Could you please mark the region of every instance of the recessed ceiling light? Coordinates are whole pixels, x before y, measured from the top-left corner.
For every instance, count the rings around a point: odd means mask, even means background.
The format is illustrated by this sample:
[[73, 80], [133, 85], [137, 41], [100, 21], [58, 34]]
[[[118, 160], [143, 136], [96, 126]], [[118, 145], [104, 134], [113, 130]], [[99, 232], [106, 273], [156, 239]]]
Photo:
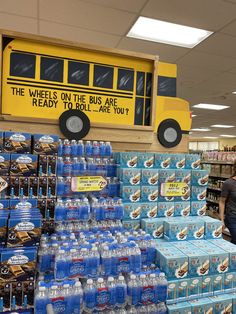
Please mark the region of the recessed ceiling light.
[[220, 128], [230, 128], [235, 127], [231, 125], [227, 125], [215, 124], [216, 125], [211, 125], [211, 127]]
[[220, 137], [223, 137], [232, 138], [236, 137], [235, 135], [220, 135]]
[[206, 132], [211, 130], [208, 128], [195, 128], [191, 129], [191, 131], [195, 131]]
[[206, 136], [202, 138], [211, 139], [217, 139], [218, 137], [209, 136]]
[[192, 117], [196, 117], [198, 115], [192, 114]]
[[231, 107], [229, 106], [221, 105], [213, 104], [209, 104], [201, 103], [199, 104], [193, 106], [193, 107], [202, 109], [217, 110], [221, 110]]
[[205, 30], [173, 23], [162, 21], [155, 19], [140, 16], [130, 30], [127, 35], [127, 37], [137, 38], [140, 39], [157, 42], [167, 44], [189, 48], [192, 48], [198, 44], [212, 34], [213, 32]]

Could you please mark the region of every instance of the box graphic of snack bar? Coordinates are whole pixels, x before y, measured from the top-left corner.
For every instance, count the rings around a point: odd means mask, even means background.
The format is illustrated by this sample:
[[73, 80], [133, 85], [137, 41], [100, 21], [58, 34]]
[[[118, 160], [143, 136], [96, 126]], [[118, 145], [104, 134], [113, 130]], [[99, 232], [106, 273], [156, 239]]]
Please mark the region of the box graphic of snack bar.
[[56, 135], [50, 135], [38, 134], [34, 134], [33, 137], [33, 153], [38, 154], [43, 154], [50, 155], [57, 154], [59, 137]]
[[27, 154], [29, 155], [13, 154], [12, 154], [11, 158], [10, 175], [15, 176], [36, 176], [37, 174], [37, 156], [35, 155]]
[[0, 265], [1, 269], [0, 276], [0, 280], [6, 282], [19, 281], [30, 280], [30, 278], [34, 277], [35, 273], [37, 253], [37, 250], [33, 248], [29, 249], [23, 248], [25, 249], [5, 249], [1, 251], [0, 256]]
[[158, 215], [158, 204], [155, 202], [145, 202], [141, 203], [141, 209], [142, 207], [141, 214], [141, 218], [156, 218]]
[[153, 168], [154, 166], [154, 154], [152, 153], [142, 153], [139, 155], [138, 162], [138, 167], [141, 168]]
[[142, 203], [138, 203], [126, 202], [128, 203], [123, 203], [124, 209], [124, 220], [134, 219], [139, 219], [141, 218], [142, 206], [141, 208]]
[[4, 152], [13, 153], [23, 154], [27, 153], [31, 153], [31, 134], [27, 133], [21, 133], [9, 132], [5, 132], [4, 143]]
[[122, 181], [124, 185], [129, 185], [136, 186], [140, 185], [141, 177], [141, 169], [124, 168], [120, 168], [122, 169], [119, 169], [119, 177], [120, 181]]
[[164, 234], [164, 222], [165, 218], [147, 218], [141, 220], [141, 225], [142, 229], [152, 236], [153, 238], [158, 239], [163, 238]]
[[0, 153], [0, 176], [7, 176], [9, 175], [10, 167], [10, 154], [8, 154]]
[[158, 169], [142, 169], [142, 177], [141, 181], [142, 185], [152, 185], [150, 186], [158, 185], [158, 180], [159, 174]]

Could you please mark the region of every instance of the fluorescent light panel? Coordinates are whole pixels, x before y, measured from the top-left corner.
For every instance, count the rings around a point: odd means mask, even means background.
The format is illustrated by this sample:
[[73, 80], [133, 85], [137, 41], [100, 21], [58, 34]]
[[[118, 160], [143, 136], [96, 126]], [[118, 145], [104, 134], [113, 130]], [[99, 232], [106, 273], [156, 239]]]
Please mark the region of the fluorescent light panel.
[[231, 128], [235, 127], [231, 125], [227, 125], [215, 124], [216, 125], [211, 125], [211, 127], [220, 128]]
[[193, 106], [193, 107], [201, 109], [217, 110], [221, 110], [231, 107], [229, 106], [215, 104], [211, 104], [199, 103], [201, 104], [197, 104]]
[[220, 137], [233, 138], [235, 138], [236, 136], [234, 135], [220, 135]]
[[192, 117], [196, 117], [198, 115], [192, 114]]
[[202, 29], [172, 23], [149, 18], [140, 16], [130, 30], [126, 36], [129, 37], [151, 41], [156, 42], [178, 46], [189, 48], [192, 48], [201, 42], [213, 33], [213, 32]]
[[191, 129], [191, 131], [195, 131], [206, 132], [211, 130], [208, 128], [195, 128]]
[[206, 136], [202, 138], [211, 139], [217, 139], [219, 137], [210, 136]]

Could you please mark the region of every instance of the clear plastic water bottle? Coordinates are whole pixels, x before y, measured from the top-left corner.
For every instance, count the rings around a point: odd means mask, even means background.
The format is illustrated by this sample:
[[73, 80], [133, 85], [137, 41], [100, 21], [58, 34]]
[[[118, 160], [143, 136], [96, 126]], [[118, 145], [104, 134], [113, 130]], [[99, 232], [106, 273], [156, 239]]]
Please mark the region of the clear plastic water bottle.
[[57, 176], [63, 176], [64, 166], [64, 164], [63, 157], [58, 157], [57, 162]]
[[62, 199], [58, 199], [55, 205], [55, 211], [54, 218], [55, 216], [55, 221], [64, 221], [66, 218], [65, 208], [64, 203]]
[[95, 157], [99, 156], [100, 154], [100, 150], [99, 143], [97, 141], [93, 141], [92, 155]]
[[66, 179], [64, 181], [64, 196], [70, 196], [72, 192], [71, 189], [71, 177], [66, 177]]
[[92, 147], [91, 141], [86, 141], [84, 148], [86, 158], [87, 157], [91, 157], [93, 153], [93, 145]]
[[164, 273], [160, 273], [159, 278], [158, 276], [157, 292], [158, 302], [165, 302], [167, 298], [167, 291], [168, 283]]
[[84, 307], [87, 312], [91, 313], [95, 310], [96, 304], [96, 296], [97, 290], [92, 279], [88, 279], [86, 284], [83, 290], [84, 292]]
[[120, 308], [124, 308], [126, 306], [127, 298], [127, 287], [124, 276], [119, 276], [116, 283], [116, 306]]
[[58, 157], [62, 157], [63, 155], [63, 141], [60, 139], [59, 138], [58, 145]]
[[63, 172], [63, 176], [66, 177], [70, 177], [72, 173], [72, 162], [70, 157], [66, 157], [64, 161]]
[[68, 314], [79, 314], [82, 312], [83, 308], [83, 289], [82, 289], [80, 281], [76, 281], [73, 287], [72, 286], [71, 297], [71, 312], [68, 312]]
[[86, 161], [84, 157], [80, 157], [79, 162], [80, 169], [80, 173], [81, 175], [85, 174], [87, 169], [87, 165]]
[[107, 157], [111, 157], [112, 155], [112, 147], [110, 142], [106, 142], [105, 144], [106, 148], [106, 155]]
[[40, 272], [45, 272], [50, 270], [50, 261], [49, 248], [48, 244], [44, 243], [40, 246], [38, 253], [39, 266], [38, 264], [39, 273]]
[[104, 142], [102, 141], [100, 141], [100, 156], [102, 157], [106, 157], [106, 146]]
[[87, 273], [89, 276], [96, 277], [99, 273], [100, 259], [100, 255], [98, 251], [97, 247], [92, 247], [91, 251], [87, 252], [89, 253], [88, 256], [87, 269]]
[[80, 205], [80, 210], [79, 208], [80, 214], [80, 220], [87, 220], [89, 219], [90, 209], [90, 205], [88, 200], [89, 199], [85, 197], [81, 200]]
[[64, 298], [65, 308], [65, 313], [71, 313], [72, 307], [73, 309], [73, 304], [71, 302], [71, 294], [70, 287], [69, 283], [65, 283], [64, 285], [63, 283], [63, 287], [61, 291], [62, 293], [62, 297]]
[[136, 306], [140, 301], [140, 285], [139, 281], [136, 276], [137, 275], [132, 274], [128, 283], [128, 301], [129, 305]]
[[115, 281], [113, 277], [108, 277], [107, 284], [108, 287], [109, 301], [108, 307], [110, 308], [114, 308], [116, 304], [116, 285]]
[[67, 278], [68, 274], [68, 262], [65, 257], [65, 250], [63, 250], [61, 249], [55, 257], [55, 278], [59, 280], [62, 280]]
[[65, 187], [64, 178], [62, 177], [58, 177], [57, 182], [57, 194], [58, 196], [62, 196], [64, 195]]
[[76, 140], [72, 140], [71, 143], [71, 157], [77, 157], [77, 144]]
[[35, 297], [34, 304], [35, 313], [38, 314], [47, 314], [47, 312], [46, 308], [49, 303], [49, 299], [47, 294], [47, 290], [45, 286], [40, 286], [42, 287], [39, 287], [37, 292], [36, 293]]
[[108, 276], [112, 274], [112, 252], [110, 251], [108, 246], [104, 246], [104, 247], [101, 253], [101, 271], [102, 275]]
[[105, 283], [103, 278], [98, 278], [96, 288], [97, 286], [96, 303], [96, 309], [100, 311], [105, 310], [108, 304], [109, 298], [108, 288]]
[[141, 269], [141, 254], [140, 250], [134, 241], [130, 241], [129, 243], [131, 259], [130, 266], [131, 271], [133, 271], [135, 273], [139, 273]]
[[72, 162], [72, 176], [79, 176], [80, 172], [80, 163], [79, 165], [78, 159], [77, 157], [73, 157]]
[[114, 198], [113, 200], [113, 204], [115, 212], [115, 219], [117, 219], [121, 220], [123, 218], [124, 214], [124, 207], [122, 201], [122, 199], [120, 198]]
[[63, 289], [59, 289], [59, 286], [55, 284], [54, 284], [50, 287], [49, 292], [50, 303], [52, 304], [53, 309], [53, 313], [56, 314], [65, 314], [66, 312], [66, 304], [64, 300], [64, 297], [62, 297], [62, 293], [64, 292], [60, 291]]
[[67, 139], [65, 139], [63, 143], [63, 156], [67, 157], [65, 156], [68, 156], [68, 158], [71, 154], [71, 145], [69, 140]]
[[78, 141], [77, 150], [77, 156], [81, 157], [84, 156], [84, 145], [82, 140], [80, 140]]

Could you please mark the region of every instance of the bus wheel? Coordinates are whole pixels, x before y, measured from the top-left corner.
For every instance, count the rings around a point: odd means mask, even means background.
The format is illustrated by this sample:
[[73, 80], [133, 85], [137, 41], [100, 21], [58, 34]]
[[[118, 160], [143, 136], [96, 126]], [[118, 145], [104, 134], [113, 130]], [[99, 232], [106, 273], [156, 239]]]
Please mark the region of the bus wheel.
[[179, 125], [176, 121], [171, 119], [167, 119], [167, 120], [162, 121], [159, 126], [157, 132], [157, 137], [159, 141], [161, 144], [162, 145], [167, 148], [171, 148], [174, 147], [179, 144], [182, 138], [182, 134], [181, 129]]
[[90, 129], [90, 121], [86, 114], [79, 110], [73, 109], [72, 110], [68, 110], [62, 113], [60, 117], [59, 118], [59, 126], [61, 131], [64, 136], [70, 140], [74, 139], [77, 140], [84, 138], [88, 133]]

